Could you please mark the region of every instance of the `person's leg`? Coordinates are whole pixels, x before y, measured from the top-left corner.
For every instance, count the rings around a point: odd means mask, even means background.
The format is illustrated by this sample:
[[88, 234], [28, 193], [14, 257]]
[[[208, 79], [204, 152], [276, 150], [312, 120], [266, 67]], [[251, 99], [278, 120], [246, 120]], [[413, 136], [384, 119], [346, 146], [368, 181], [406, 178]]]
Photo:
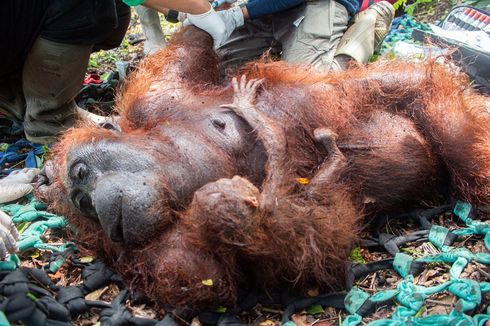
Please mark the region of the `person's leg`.
[[235, 30], [227, 41], [217, 49], [217, 53], [220, 58], [220, 72], [223, 77], [227, 76], [227, 71], [232, 71], [246, 63], [258, 59], [267, 51], [272, 55], [278, 55], [281, 48], [279, 43], [274, 39], [272, 22], [267, 17], [258, 19], [246, 21], [245, 25]]
[[99, 28], [103, 33], [107, 34], [107, 36], [96, 42], [93, 48], [93, 53], [102, 50], [107, 50], [116, 48], [120, 45], [123, 40], [129, 25], [131, 18], [131, 12], [130, 8], [119, 0], [116, 0], [116, 6], [117, 26], [107, 29], [107, 26], [103, 25], [100, 25]]
[[347, 27], [349, 15], [345, 7], [333, 0], [319, 0], [315, 1], [308, 1], [298, 19], [293, 23], [293, 27], [280, 39], [283, 47], [282, 58], [289, 63], [296, 64], [310, 65], [320, 71], [326, 71], [330, 70], [336, 49], [343, 34]]
[[395, 11], [392, 5], [386, 1], [382, 1], [372, 5], [367, 9], [359, 13], [354, 17], [353, 22], [342, 38], [335, 54], [336, 58], [335, 62], [339, 64], [340, 69], [344, 67], [349, 58], [354, 60], [358, 64], [366, 64], [377, 48], [382, 42], [389, 29], [394, 16]]
[[144, 54], [151, 54], [155, 52], [164, 47], [166, 43], [165, 38], [160, 23], [159, 17], [157, 12], [151, 9], [147, 8], [143, 6], [138, 6], [134, 8], [138, 14], [146, 40], [144, 44]]
[[17, 74], [0, 79], [0, 113], [1, 113], [7, 116], [12, 117], [19, 121], [23, 120], [25, 109], [25, 104], [24, 97], [22, 93], [22, 84], [21, 77]]
[[39, 143], [46, 143], [54, 141], [57, 135], [73, 125], [75, 120], [77, 107], [74, 100], [79, 91], [82, 84], [90, 54], [92, 49], [92, 45], [75, 45], [53, 42], [39, 37], [34, 44], [29, 53], [23, 68], [23, 90], [26, 102], [26, 110], [24, 120], [24, 130], [28, 140]]

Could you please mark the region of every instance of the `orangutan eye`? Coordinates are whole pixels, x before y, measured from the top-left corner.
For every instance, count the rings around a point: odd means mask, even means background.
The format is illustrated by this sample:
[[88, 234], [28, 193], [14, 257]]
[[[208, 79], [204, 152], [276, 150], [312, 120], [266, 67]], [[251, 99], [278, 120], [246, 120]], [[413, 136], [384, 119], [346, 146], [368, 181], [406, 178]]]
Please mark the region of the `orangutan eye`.
[[71, 175], [72, 179], [80, 181], [85, 181], [89, 173], [88, 168], [84, 163], [78, 163], [72, 167], [70, 175]]
[[215, 128], [222, 130], [225, 129], [226, 125], [226, 122], [222, 120], [218, 119], [214, 119], [213, 118], [212, 123]]

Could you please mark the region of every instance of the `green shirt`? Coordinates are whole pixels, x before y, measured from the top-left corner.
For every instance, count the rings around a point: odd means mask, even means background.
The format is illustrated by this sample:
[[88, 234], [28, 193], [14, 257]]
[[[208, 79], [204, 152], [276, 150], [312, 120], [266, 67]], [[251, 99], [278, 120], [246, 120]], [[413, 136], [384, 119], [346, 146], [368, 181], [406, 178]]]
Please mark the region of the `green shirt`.
[[122, 0], [123, 2], [129, 6], [135, 6], [140, 5], [145, 1], [143, 0]]

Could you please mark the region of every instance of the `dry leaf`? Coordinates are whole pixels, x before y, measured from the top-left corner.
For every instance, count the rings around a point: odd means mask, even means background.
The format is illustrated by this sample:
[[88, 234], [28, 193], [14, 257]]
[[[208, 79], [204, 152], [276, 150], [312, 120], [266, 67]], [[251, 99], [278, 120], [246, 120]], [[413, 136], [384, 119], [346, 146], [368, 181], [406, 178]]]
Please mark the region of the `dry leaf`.
[[208, 279], [206, 280], [202, 280], [201, 283], [206, 286], [213, 286], [213, 281], [212, 279]]
[[296, 178], [296, 180], [299, 184], [304, 185], [308, 185], [310, 181], [309, 180], [308, 178]]
[[296, 325], [299, 326], [312, 326], [307, 322], [307, 318], [306, 315], [301, 315], [293, 314], [291, 318]]

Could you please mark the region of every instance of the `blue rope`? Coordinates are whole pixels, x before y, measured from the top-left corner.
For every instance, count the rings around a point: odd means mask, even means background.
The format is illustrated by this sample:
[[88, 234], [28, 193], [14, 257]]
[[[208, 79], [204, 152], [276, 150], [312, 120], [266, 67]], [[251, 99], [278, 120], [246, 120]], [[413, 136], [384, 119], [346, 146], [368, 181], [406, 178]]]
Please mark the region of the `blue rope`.
[[[6, 163], [14, 163], [25, 160], [25, 167], [30, 168], [39, 168], [38, 159], [35, 157], [38, 156], [44, 155], [46, 147], [40, 144], [34, 144], [24, 139], [21, 139], [16, 142], [8, 146], [6, 150], [0, 152], [0, 168], [4, 168]], [[29, 149], [29, 150], [23, 153], [19, 153], [19, 151]]]

